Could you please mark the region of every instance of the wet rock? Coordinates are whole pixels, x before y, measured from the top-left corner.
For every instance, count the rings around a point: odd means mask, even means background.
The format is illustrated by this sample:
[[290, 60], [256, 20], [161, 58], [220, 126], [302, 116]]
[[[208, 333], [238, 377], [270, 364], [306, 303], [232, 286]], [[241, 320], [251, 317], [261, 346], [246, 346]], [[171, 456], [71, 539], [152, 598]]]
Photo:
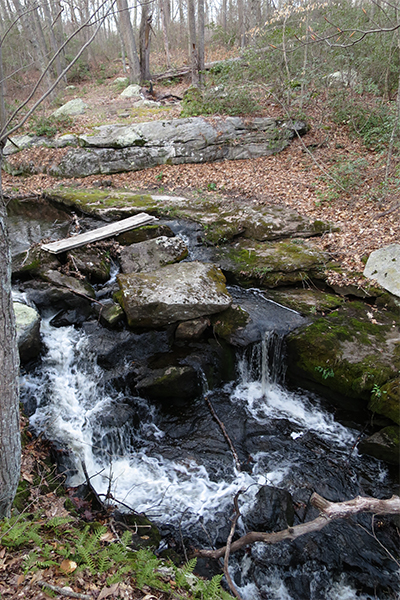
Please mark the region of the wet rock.
[[18, 348], [20, 357], [21, 363], [25, 363], [39, 355], [41, 347], [40, 332], [40, 323], [41, 319], [37, 310], [32, 307], [26, 305], [19, 302], [14, 302], [13, 305], [15, 317]]
[[58, 313], [51, 319], [50, 324], [54, 327], [63, 327], [73, 325], [79, 326], [83, 324], [90, 315], [91, 313], [91, 309], [90, 305], [85, 305], [73, 309], [63, 310]]
[[121, 269], [123, 273], [133, 273], [153, 271], [169, 264], [177, 263], [187, 257], [188, 253], [188, 249], [182, 238], [161, 236], [157, 238], [133, 244], [122, 249], [120, 255], [120, 259]]
[[205, 317], [201, 318], [191, 320], [179, 323], [179, 324], [175, 332], [175, 338], [178, 340], [195, 340], [200, 339], [203, 334], [210, 325], [210, 320]]
[[120, 244], [125, 246], [133, 244], [160, 237], [161, 236], [173, 237], [175, 235], [168, 225], [147, 225], [121, 234], [116, 237], [116, 241]]
[[[121, 306], [111, 300], [103, 302], [101, 308], [96, 304], [96, 308], [98, 308], [100, 318], [103, 324], [105, 324], [110, 327], [115, 327], [119, 323], [120, 323], [124, 316], [124, 312]], [[95, 313], [97, 311], [95, 308]]]
[[41, 272], [40, 275], [43, 280], [55, 285], [69, 290], [77, 295], [94, 299], [95, 298], [95, 294], [94, 290], [90, 284], [86, 282], [83, 282], [73, 277], [68, 276], [63, 274], [58, 271], [49, 269]]
[[389, 426], [375, 433], [366, 439], [361, 441], [358, 448], [361, 453], [365, 453], [392, 464], [399, 465], [400, 461], [399, 426]]
[[230, 343], [234, 345], [241, 345], [242, 335], [246, 327], [250, 320], [249, 314], [239, 306], [233, 305], [223, 312], [213, 316], [211, 321], [212, 323], [214, 334]]
[[108, 251], [92, 245], [74, 249], [67, 254], [68, 258], [75, 268], [84, 275], [91, 281], [95, 283], [104, 283], [109, 279], [111, 262]]
[[31, 280], [31, 281], [19, 284], [18, 287], [21, 292], [25, 292], [29, 302], [33, 302], [40, 310], [51, 308], [53, 310], [64, 310], [72, 308], [84, 311], [92, 305], [88, 299], [74, 293], [67, 288], [57, 286], [47, 282], [38, 280]]
[[324, 253], [318, 251], [299, 240], [288, 240], [277, 242], [271, 242], [259, 243], [248, 240], [241, 240], [231, 245], [219, 247], [215, 253], [215, 260], [223, 271], [236, 282], [246, 287], [254, 287], [273, 288], [302, 282], [306, 280], [324, 280], [324, 273], [327, 257]]
[[293, 525], [294, 517], [294, 511], [293, 502], [290, 493], [284, 490], [268, 486], [263, 486], [257, 493], [256, 498], [256, 502], [250, 513], [246, 514], [243, 518], [244, 527], [248, 531], [261, 531], [266, 532], [283, 530]]
[[176, 405], [189, 402], [197, 397], [201, 389], [200, 382], [198, 374], [194, 368], [190, 366], [170, 366], [164, 369], [159, 369], [155, 370], [150, 374], [138, 382], [137, 387], [138, 392], [149, 399]]
[[397, 376], [400, 366], [400, 318], [398, 313], [385, 310], [378, 310], [358, 301], [347, 303], [324, 318], [319, 319], [307, 327], [291, 334], [287, 337], [288, 375], [299, 384], [299, 380], [307, 387], [313, 387], [337, 402], [352, 398], [354, 402], [343, 401], [347, 409], [366, 407], [375, 386], [380, 387]]
[[342, 305], [346, 301], [342, 297], [316, 289], [293, 288], [284, 289], [279, 288], [266, 291], [266, 296], [272, 300], [278, 303], [302, 314], [311, 316], [322, 313], [328, 313]]
[[369, 257], [364, 270], [364, 276], [368, 278], [376, 281], [385, 289], [396, 296], [400, 298], [400, 244], [392, 244], [372, 252]]
[[382, 415], [390, 419], [400, 425], [400, 379], [396, 378], [381, 387], [378, 386], [372, 390], [372, 396], [367, 408], [373, 412]]
[[117, 298], [125, 312], [130, 326], [135, 327], [157, 328], [179, 321], [188, 320], [202, 316], [213, 314], [224, 310], [230, 306], [232, 300], [226, 289], [224, 276], [214, 265], [196, 262], [168, 265], [150, 273], [143, 273], [124, 275], [119, 275], [117, 279], [121, 290]]

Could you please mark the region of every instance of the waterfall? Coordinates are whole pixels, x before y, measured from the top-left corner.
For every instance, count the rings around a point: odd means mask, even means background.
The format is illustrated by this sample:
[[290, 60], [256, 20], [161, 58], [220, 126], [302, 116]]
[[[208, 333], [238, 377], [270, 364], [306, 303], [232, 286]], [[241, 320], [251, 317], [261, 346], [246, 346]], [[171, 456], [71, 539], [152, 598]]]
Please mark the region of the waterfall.
[[[166, 414], [158, 407], [128, 390], [115, 389], [99, 366], [86, 334], [71, 327], [53, 328], [45, 318], [42, 323], [42, 337], [47, 349], [38, 368], [21, 377], [22, 402], [32, 407], [30, 422], [36, 433], [40, 433], [69, 451], [72, 465], [68, 477], [69, 486], [84, 482], [80, 460], [84, 460], [92, 483], [100, 495], [105, 496], [110, 486], [113, 498], [139, 512], [144, 512], [159, 525], [181, 531], [197, 544], [209, 545], [209, 535], [216, 546], [223, 545], [229, 530], [234, 496], [241, 488], [239, 533], [244, 533], [242, 520], [253, 514], [260, 486], [266, 485], [290, 491], [297, 506], [306, 506], [312, 491], [323, 485], [328, 497], [352, 497], [359, 493], [361, 479], [367, 494], [389, 493], [388, 474], [383, 464], [368, 458], [362, 462], [353, 447], [358, 432], [340, 424], [323, 407], [319, 399], [304, 392], [286, 390], [284, 386], [283, 336], [268, 332], [260, 342], [243, 351], [238, 361], [238, 378], [220, 389], [207, 391], [217, 414], [225, 426], [243, 464], [241, 472], [236, 471], [231, 453], [202, 397], [177, 416]], [[295, 567], [284, 566], [290, 547], [283, 545], [272, 547], [254, 546], [251, 556], [231, 557], [230, 564], [244, 600], [259, 600], [265, 597], [278, 600], [328, 599], [345, 600], [356, 596], [355, 588], [344, 574], [340, 580], [334, 566], [331, 572], [325, 563], [318, 564], [318, 556]], [[306, 597], [295, 591], [296, 582], [304, 580], [310, 584]], [[361, 529], [350, 535], [364, 535], [360, 543], [365, 549], [372, 540]], [[367, 569], [363, 562], [362, 568], [356, 566], [353, 574]], [[325, 541], [323, 547], [333, 552], [333, 546]], [[381, 568], [383, 581], [388, 568]], [[356, 595], [361, 599], [367, 600], [368, 596]]]

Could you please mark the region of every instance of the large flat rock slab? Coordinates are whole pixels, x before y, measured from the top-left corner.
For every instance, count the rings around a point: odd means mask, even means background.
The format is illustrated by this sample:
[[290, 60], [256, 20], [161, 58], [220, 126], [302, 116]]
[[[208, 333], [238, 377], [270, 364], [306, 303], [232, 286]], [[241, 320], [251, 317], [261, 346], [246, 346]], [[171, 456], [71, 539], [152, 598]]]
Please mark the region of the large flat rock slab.
[[[276, 153], [284, 149], [297, 132], [305, 132], [307, 128], [304, 124], [284, 122], [268, 117], [262, 118], [244, 119], [237, 117], [215, 117], [207, 119], [202, 116], [164, 121], [154, 121], [126, 126], [122, 125], [106, 125], [95, 128], [93, 133], [81, 135], [69, 140], [72, 147], [48, 165], [36, 164], [30, 159], [25, 168], [31, 172], [44, 172], [57, 177], [84, 177], [97, 174], [109, 174], [127, 171], [134, 171], [164, 164], [200, 163], [224, 160], [251, 159]], [[7, 169], [15, 173], [24, 173], [24, 164], [14, 157]], [[47, 145], [58, 147], [57, 140], [47, 141]], [[42, 145], [41, 140], [32, 140], [32, 145]], [[29, 147], [29, 140], [24, 140], [25, 147]], [[13, 150], [7, 148], [7, 154]]]
[[149, 273], [137, 273], [118, 276], [118, 283], [120, 287], [119, 300], [127, 316], [128, 324], [132, 327], [155, 328], [220, 312], [227, 309], [232, 304], [232, 299], [225, 286], [225, 278], [220, 270], [211, 264], [196, 262], [171, 264]]

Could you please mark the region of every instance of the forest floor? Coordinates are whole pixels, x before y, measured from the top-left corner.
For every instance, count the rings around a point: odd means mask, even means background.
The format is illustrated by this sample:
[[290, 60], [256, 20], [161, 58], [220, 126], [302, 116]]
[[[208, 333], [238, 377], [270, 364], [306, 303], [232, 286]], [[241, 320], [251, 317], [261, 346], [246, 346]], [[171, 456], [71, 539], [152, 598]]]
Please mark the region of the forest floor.
[[[303, 216], [333, 223], [339, 230], [310, 240], [312, 244], [329, 253], [332, 259], [342, 264], [343, 274], [330, 274], [329, 283], [363, 285], [362, 275], [366, 259], [372, 251], [392, 243], [400, 243], [400, 231], [399, 220], [400, 158], [395, 156], [392, 161], [392, 176], [384, 186], [386, 153], [367, 149], [360, 139], [351, 134], [348, 127], [335, 124], [330, 117], [326, 98], [322, 93], [303, 109], [311, 130], [301, 139], [295, 139], [281, 154], [249, 160], [227, 161], [203, 164], [163, 165], [141, 171], [89, 177], [78, 180], [60, 180], [42, 174], [17, 178], [4, 173], [3, 188], [8, 197], [40, 194], [42, 190], [60, 185], [95, 186], [184, 195], [201, 193], [211, 198], [215, 195], [229, 203], [233, 199], [252, 206], [275, 204], [285, 205], [296, 210]], [[115, 78], [101, 83], [86, 82], [64, 92], [57, 100], [59, 105], [73, 98], [81, 98], [90, 106], [85, 114], [74, 118], [73, 125], [68, 127], [68, 132], [79, 133], [91, 130], [94, 126], [112, 123], [128, 124], [158, 119], [180, 118], [181, 103], [152, 108], [135, 106], [132, 99], [122, 98], [114, 83]], [[287, 115], [277, 102], [264, 94], [260, 114], [286, 119]], [[155, 95], [159, 97], [169, 93], [182, 97], [189, 84], [185, 82], [170, 84], [155, 84]], [[22, 151], [21, 157], [39, 163], [43, 160], [51, 160], [51, 153], [58, 150], [38, 148]], [[39, 117], [48, 116], [54, 110], [54, 106], [42, 108]], [[34, 130], [34, 119], [24, 130]], [[348, 100], [352, 102], [350, 89]]]

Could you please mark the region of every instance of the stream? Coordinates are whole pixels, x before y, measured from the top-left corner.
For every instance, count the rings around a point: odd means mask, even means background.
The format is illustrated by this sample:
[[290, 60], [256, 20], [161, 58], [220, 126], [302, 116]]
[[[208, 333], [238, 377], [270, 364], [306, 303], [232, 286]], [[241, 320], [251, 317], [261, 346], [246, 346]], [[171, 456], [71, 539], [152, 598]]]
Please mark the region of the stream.
[[[359, 494], [384, 498], [391, 496], [395, 486], [393, 476], [383, 462], [357, 452], [356, 443], [362, 427], [335, 414], [322, 398], [299, 389], [288, 389], [285, 383], [284, 334], [302, 321], [300, 315], [268, 300], [257, 290], [230, 288], [234, 300], [257, 315], [257, 334], [253, 343], [236, 351], [235, 376], [209, 390], [204, 376], [203, 391], [193, 403], [170, 409], [134, 394], [131, 387], [109, 377], [98, 359], [99, 352], [92, 332], [104, 329], [97, 321], [80, 328], [51, 326], [52, 314], [43, 314], [41, 328], [44, 350], [39, 361], [21, 375], [21, 397], [35, 434], [42, 434], [68, 453], [63, 463], [69, 487], [83, 483], [82, 459], [98, 493], [104, 497], [109, 489], [115, 501], [145, 514], [157, 524], [163, 537], [162, 547], [167, 548], [170, 540], [183, 540], [186, 547], [223, 546], [230, 531], [234, 495], [241, 489], [238, 535], [264, 526], [269, 521], [276, 530], [285, 527], [289, 512], [295, 524], [316, 517], [318, 512], [308, 504], [314, 490], [331, 501], [350, 499]], [[399, 587], [398, 566], [389, 553], [396, 553], [397, 533], [393, 521], [375, 519], [378, 541], [371, 534], [371, 515], [364, 514], [345, 521], [335, 521], [319, 532], [275, 545], [255, 544], [251, 549], [230, 556], [231, 574], [244, 600], [307, 600], [396, 599]], [[129, 337], [134, 347], [125, 359], [164, 351], [166, 333], [145, 333]], [[239, 471], [230, 450], [205, 401], [206, 396], [225, 425], [242, 465]], [[275, 327], [270, 326], [273, 312]]]

